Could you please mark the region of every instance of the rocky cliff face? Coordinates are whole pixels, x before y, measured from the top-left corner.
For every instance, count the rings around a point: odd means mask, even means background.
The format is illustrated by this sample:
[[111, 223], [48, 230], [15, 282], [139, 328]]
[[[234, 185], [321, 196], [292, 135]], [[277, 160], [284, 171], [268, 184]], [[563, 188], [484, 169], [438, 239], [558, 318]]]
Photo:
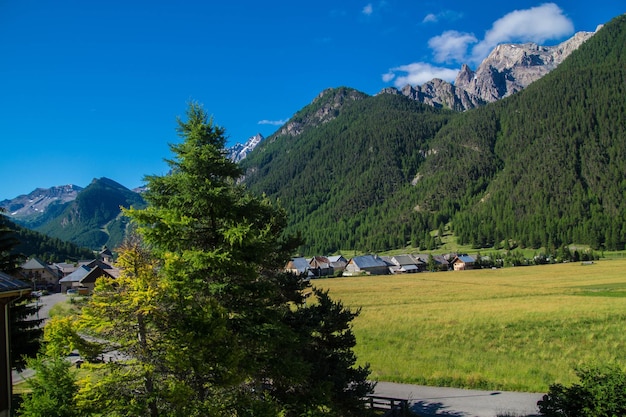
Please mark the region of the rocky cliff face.
[[245, 144], [237, 143], [232, 147], [227, 149], [227, 157], [234, 162], [238, 162], [244, 159], [260, 142], [264, 140], [264, 136], [258, 133], [247, 140]]
[[66, 185], [64, 186], [57, 186], [47, 189], [39, 188], [26, 195], [22, 195], [10, 200], [5, 200], [0, 202], [0, 206], [6, 210], [6, 214], [13, 218], [18, 219], [30, 217], [44, 213], [49, 205], [53, 203], [63, 203], [75, 200], [78, 193], [84, 188], [74, 185]]
[[346, 102], [363, 99], [367, 95], [354, 89], [345, 87], [338, 88], [330, 88], [323, 91], [313, 100], [311, 104], [296, 114], [277, 132], [277, 136], [283, 135], [296, 136], [300, 135], [305, 128], [316, 127], [332, 120], [337, 117]]
[[496, 47], [473, 73], [465, 64], [454, 82], [456, 87], [487, 102], [492, 102], [508, 96], [523, 89], [555, 68], [594, 33], [591, 32], [579, 32], [571, 38], [556, 46], [540, 46], [534, 43], [518, 44], [501, 44]]
[[437, 107], [444, 107], [459, 111], [463, 111], [492, 102], [499, 100], [523, 89], [555, 68], [584, 42], [592, 36], [595, 32], [579, 32], [569, 39], [556, 46], [540, 46], [534, 43], [518, 44], [499, 44], [480, 65], [475, 72], [464, 63], [453, 84], [439, 79], [435, 79], [421, 86], [405, 86], [399, 91], [394, 88], [386, 88], [381, 93], [402, 94], [415, 100]]

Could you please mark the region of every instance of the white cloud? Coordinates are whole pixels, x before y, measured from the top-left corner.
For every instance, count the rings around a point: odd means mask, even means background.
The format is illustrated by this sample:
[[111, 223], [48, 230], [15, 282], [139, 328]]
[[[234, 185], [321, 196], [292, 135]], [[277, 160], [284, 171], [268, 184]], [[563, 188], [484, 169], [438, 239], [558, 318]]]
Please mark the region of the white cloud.
[[372, 14], [373, 12], [373, 7], [371, 3], [369, 3], [362, 9], [362, 13], [368, 16]]
[[436, 22], [439, 20], [437, 15], [433, 14], [434, 13], [430, 13], [426, 15], [423, 20], [422, 23], [427, 23]]
[[467, 53], [468, 45], [478, 41], [474, 35], [470, 33], [464, 33], [452, 30], [443, 33], [430, 39], [427, 45], [433, 50], [434, 60], [437, 62], [462, 62], [465, 58]]
[[258, 124], [263, 125], [268, 125], [281, 126], [285, 124], [288, 120], [287, 119], [283, 120], [269, 120], [265, 119], [260, 121], [259, 120]]
[[438, 13], [430, 13], [426, 15], [422, 21], [422, 23], [436, 23], [442, 20], [446, 20], [451, 21], [457, 20], [464, 15], [461, 13], [450, 10], [444, 10]]
[[393, 80], [396, 87], [401, 88], [407, 84], [414, 85], [421, 85], [435, 78], [442, 79], [452, 83], [459, 71], [458, 69], [452, 69], [434, 66], [428, 63], [418, 62], [390, 69], [390, 71], [382, 76], [383, 82], [389, 82]]
[[564, 15], [562, 10], [555, 3], [547, 3], [539, 6], [523, 10], [516, 10], [507, 14], [493, 23], [492, 28], [486, 32], [485, 38], [474, 47], [472, 53], [473, 62], [479, 62], [487, 56], [496, 45], [506, 42], [533, 42], [541, 44], [550, 39], [555, 39], [572, 34], [575, 30], [572, 21]]

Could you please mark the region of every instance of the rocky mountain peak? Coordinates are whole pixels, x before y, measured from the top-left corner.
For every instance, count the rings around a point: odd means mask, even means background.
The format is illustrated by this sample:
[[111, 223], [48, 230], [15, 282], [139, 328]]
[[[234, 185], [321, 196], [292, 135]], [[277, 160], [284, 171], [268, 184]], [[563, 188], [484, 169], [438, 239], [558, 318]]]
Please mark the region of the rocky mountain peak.
[[293, 116], [277, 133], [277, 135], [283, 135], [296, 136], [302, 133], [305, 128], [318, 126], [328, 122], [336, 118], [345, 104], [349, 102], [366, 98], [365, 94], [354, 89], [345, 87], [330, 88], [323, 91], [307, 106]]
[[234, 162], [238, 162], [242, 160], [260, 143], [264, 140], [264, 136], [258, 132], [256, 135], [250, 137], [244, 144], [238, 143], [231, 147], [227, 149], [227, 157]]
[[[463, 111], [501, 99], [521, 90], [554, 69], [568, 56], [596, 32], [578, 32], [571, 38], [555, 46], [541, 46], [534, 43], [518, 44], [501, 44], [495, 47], [485, 60], [473, 71], [468, 65], [463, 64], [453, 84], [437, 79], [432, 80], [420, 86], [413, 86], [407, 85], [400, 90], [401, 94], [424, 103], [437, 107], [445, 107], [459, 111]], [[391, 88], [386, 88], [380, 93], [390, 93]]]
[[78, 194], [83, 188], [75, 185], [71, 185], [56, 186], [49, 188], [38, 188], [28, 194], [19, 196], [13, 199], [0, 202], [0, 206], [6, 210], [6, 214], [16, 219], [33, 216], [45, 212], [49, 205], [56, 203], [63, 203], [75, 200]]

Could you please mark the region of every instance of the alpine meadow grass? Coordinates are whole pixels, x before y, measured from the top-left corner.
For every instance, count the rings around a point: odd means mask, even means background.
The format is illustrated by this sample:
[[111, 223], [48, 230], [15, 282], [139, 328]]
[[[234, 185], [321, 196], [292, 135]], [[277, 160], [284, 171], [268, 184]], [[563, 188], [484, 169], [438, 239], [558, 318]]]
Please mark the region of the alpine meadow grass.
[[544, 392], [554, 383], [570, 384], [576, 381], [575, 367], [583, 364], [602, 363], [626, 364], [626, 260], [602, 260], [590, 265], [576, 263], [512, 268], [362, 277], [315, 280], [314, 286], [329, 290], [331, 296], [352, 309], [361, 308], [361, 314], [352, 324], [357, 340], [356, 352], [360, 364], [370, 363], [374, 380], [470, 388]]

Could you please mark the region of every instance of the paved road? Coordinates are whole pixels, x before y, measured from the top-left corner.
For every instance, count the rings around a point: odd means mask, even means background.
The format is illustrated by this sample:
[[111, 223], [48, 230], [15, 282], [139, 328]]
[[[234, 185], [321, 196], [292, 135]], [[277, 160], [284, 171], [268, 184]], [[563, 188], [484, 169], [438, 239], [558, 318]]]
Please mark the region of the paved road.
[[543, 394], [537, 393], [526, 393], [495, 391], [463, 390], [465, 389], [431, 387], [414, 385], [379, 382], [374, 390], [376, 395], [403, 399], [407, 399], [411, 405], [411, 410], [425, 417], [494, 417], [498, 416], [525, 417], [538, 416], [539, 414], [536, 404], [542, 398]]

